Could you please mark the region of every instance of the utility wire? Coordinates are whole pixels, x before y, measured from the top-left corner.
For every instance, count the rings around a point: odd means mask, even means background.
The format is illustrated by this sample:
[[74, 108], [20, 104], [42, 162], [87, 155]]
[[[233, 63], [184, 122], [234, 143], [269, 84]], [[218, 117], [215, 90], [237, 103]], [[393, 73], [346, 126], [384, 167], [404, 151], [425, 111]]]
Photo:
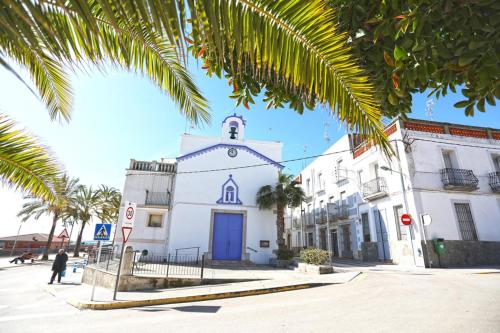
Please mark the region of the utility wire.
[[[256, 164], [233, 167], [212, 169], [200, 170], [187, 171], [177, 172], [174, 174], [187, 174], [206, 173], [213, 172], [234, 170], [251, 168], [271, 165], [274, 163], [266, 162], [264, 163]], [[487, 146], [482, 146], [466, 144], [454, 143], [443, 141], [430, 139], [418, 138], [411, 138], [412, 142], [405, 141], [400, 139], [389, 140], [389, 142], [402, 142], [406, 144], [410, 144], [415, 141], [421, 141], [453, 145], [456, 146], [491, 149], [493, 147]], [[332, 152], [291, 159], [281, 161], [275, 163], [281, 164], [289, 163], [299, 161], [333, 155], [339, 154], [347, 152], [352, 152], [354, 149], [347, 149], [343, 150], [337, 151]], [[150, 172], [148, 173], [142, 173], [137, 175], [146, 175], [151, 174], [158, 175], [158, 172]], [[418, 171], [425, 173], [434, 173], [430, 172]], [[128, 173], [127, 176], [132, 174]]]

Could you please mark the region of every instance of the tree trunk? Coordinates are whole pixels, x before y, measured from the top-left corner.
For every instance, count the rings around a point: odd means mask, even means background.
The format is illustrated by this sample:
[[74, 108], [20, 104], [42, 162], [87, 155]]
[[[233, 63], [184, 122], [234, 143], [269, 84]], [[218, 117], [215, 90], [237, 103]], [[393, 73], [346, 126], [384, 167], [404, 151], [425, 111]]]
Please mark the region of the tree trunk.
[[82, 221], [82, 225], [80, 231], [79, 231], [76, 243], [73, 257], [79, 257], [79, 254], [83, 232], [86, 222], [87, 221]]
[[283, 250], [284, 248], [285, 242], [283, 234], [284, 234], [284, 207], [280, 205], [278, 205], [277, 210], [277, 236], [278, 250]]
[[57, 214], [54, 214], [53, 218], [53, 222], [51, 228], [46, 245], [46, 247], [44, 253], [42, 257], [42, 260], [48, 260], [49, 251], [51, 246], [55, 230], [57, 224], [58, 216]]

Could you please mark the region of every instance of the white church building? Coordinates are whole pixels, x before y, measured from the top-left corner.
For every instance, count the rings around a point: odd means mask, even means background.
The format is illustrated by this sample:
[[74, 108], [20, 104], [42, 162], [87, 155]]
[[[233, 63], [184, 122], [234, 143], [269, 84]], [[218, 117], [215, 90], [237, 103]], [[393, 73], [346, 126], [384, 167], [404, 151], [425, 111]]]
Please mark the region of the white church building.
[[[127, 244], [140, 251], [147, 249], [149, 253], [162, 255], [195, 248], [209, 260], [249, 261], [261, 264], [267, 264], [277, 246], [276, 239], [276, 214], [271, 210], [260, 210], [256, 204], [256, 194], [263, 185], [276, 184], [280, 170], [284, 167], [276, 161], [281, 161], [282, 143], [278, 142], [247, 140], [245, 136], [246, 120], [236, 114], [225, 118], [222, 124], [222, 133], [220, 137], [209, 137], [186, 134], [181, 135], [180, 156], [175, 159], [148, 162], [132, 160], [127, 170], [122, 199], [138, 204], [134, 229]], [[117, 233], [117, 241], [121, 244], [121, 235]]]

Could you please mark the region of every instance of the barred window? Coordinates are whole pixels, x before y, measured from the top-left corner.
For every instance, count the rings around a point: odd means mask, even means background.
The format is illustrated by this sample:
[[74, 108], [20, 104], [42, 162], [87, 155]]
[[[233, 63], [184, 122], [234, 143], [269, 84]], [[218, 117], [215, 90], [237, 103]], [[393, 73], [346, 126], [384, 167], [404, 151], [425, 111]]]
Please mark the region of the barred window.
[[474, 241], [478, 239], [473, 219], [469, 203], [456, 203], [454, 204], [462, 240], [467, 240]]

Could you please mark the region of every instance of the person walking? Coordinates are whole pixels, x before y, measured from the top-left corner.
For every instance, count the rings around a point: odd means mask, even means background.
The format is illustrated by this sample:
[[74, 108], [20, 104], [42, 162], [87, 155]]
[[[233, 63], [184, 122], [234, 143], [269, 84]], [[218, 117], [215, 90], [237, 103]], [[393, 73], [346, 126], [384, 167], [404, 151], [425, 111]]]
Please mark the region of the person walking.
[[56, 274], [58, 277], [58, 283], [62, 283], [61, 282], [62, 273], [66, 270], [66, 263], [68, 259], [68, 257], [64, 250], [65, 249], [60, 249], [57, 254], [53, 263], [52, 268], [53, 273], [51, 277], [50, 282], [47, 284], [53, 284]]

